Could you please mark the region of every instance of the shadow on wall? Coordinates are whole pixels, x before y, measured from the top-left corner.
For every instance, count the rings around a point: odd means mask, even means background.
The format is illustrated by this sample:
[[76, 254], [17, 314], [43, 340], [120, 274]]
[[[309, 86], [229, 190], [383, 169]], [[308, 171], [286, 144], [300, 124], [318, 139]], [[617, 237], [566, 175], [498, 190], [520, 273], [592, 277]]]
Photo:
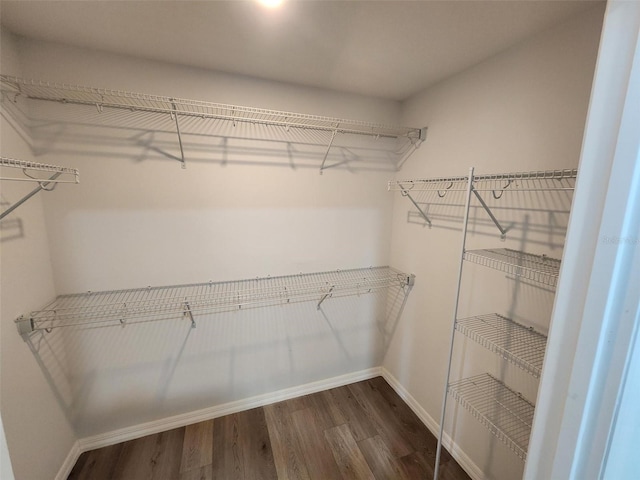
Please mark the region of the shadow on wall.
[[410, 140], [341, 133], [333, 136], [331, 131], [316, 131], [302, 128], [266, 125], [196, 117], [180, 117], [180, 136], [176, 130], [175, 120], [169, 114], [111, 109], [98, 109], [94, 106], [63, 104], [20, 99], [13, 100], [3, 95], [2, 104], [8, 115], [28, 133], [35, 155], [56, 154], [94, 158], [98, 157], [121, 158], [134, 162], [151, 161], [166, 161], [183, 163], [183, 151], [185, 165], [194, 162], [214, 163], [223, 166], [232, 164], [247, 165], [267, 165], [290, 168], [338, 169], [350, 171], [396, 171], [401, 161], [412, 148]]
[[84, 437], [159, 419], [212, 407], [373, 367], [379, 366], [392, 338], [409, 293], [409, 288], [392, 287], [359, 296], [330, 298], [319, 307], [313, 302], [289, 304], [196, 316], [196, 327], [192, 329], [190, 319], [176, 318], [119, 327], [70, 327], [32, 333], [27, 342], [63, 410], [79, 436]]
[[[24, 228], [22, 218], [4, 218], [0, 220], [0, 242], [4, 242], [18, 239], [24, 237]], [[4, 211], [11, 206], [12, 203], [2, 195], [0, 195], [0, 211]]]

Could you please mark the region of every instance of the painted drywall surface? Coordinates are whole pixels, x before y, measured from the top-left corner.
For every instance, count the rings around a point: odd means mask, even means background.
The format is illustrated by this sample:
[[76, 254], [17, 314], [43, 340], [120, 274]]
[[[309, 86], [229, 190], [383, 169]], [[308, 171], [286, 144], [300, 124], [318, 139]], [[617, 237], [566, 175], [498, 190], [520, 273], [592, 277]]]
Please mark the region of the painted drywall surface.
[[[599, 6], [573, 20], [543, 33], [432, 88], [405, 103], [404, 122], [429, 125], [428, 140], [407, 163], [397, 178], [420, 178], [467, 175], [469, 167], [476, 166], [476, 173], [490, 173], [572, 168], [577, 168], [604, 7]], [[391, 262], [400, 268], [415, 271], [418, 280], [383, 364], [410, 391], [437, 422], [440, 416], [460, 250], [463, 195], [451, 193], [438, 201], [448, 204], [442, 207], [424, 205], [434, 217], [431, 230], [417, 216], [406, 199], [396, 194], [394, 208]], [[494, 200], [489, 192], [487, 196], [504, 224], [515, 223], [505, 242], [500, 241], [498, 233], [480, 207], [472, 208], [467, 248], [513, 248], [560, 258], [571, 197], [561, 193], [546, 196], [519, 194]], [[497, 311], [546, 332], [553, 304], [554, 292], [505, 278], [504, 274], [466, 265], [458, 318]], [[490, 478], [516, 478], [522, 474], [523, 464], [499, 441], [491, 436], [469, 415], [450, 401], [447, 429], [459, 444]], [[527, 374], [505, 364], [470, 341], [456, 341], [452, 378], [456, 379], [489, 371], [535, 402], [537, 382]], [[437, 198], [423, 197], [423, 203], [436, 203]]]
[[[16, 330], [13, 320], [32, 309], [34, 304], [46, 303], [54, 294], [53, 277], [44, 218], [42, 193], [29, 200], [2, 221], [0, 244], [0, 282], [1, 286], [0, 363], [1, 367], [0, 400], [2, 419], [15, 477], [19, 479], [49, 480], [55, 476], [76, 440], [73, 430], [61, 407], [63, 399], [55, 394], [51, 387], [53, 380], [31, 352]], [[0, 123], [2, 155], [28, 160], [32, 159], [30, 149], [2, 116]], [[12, 38], [7, 32], [2, 31], [2, 72], [14, 74], [19, 71]], [[2, 181], [2, 201], [13, 203], [36, 187], [31, 183]], [[38, 349], [40, 356], [51, 359], [53, 375], [66, 369], [64, 355], [53, 359], [49, 340], [34, 337], [33, 347]], [[15, 175], [16, 171], [7, 169], [6, 174]]]
[[[328, 155], [327, 164], [342, 163], [319, 176], [319, 168], [330, 134], [315, 139], [309, 133], [293, 132], [298, 142], [286, 142], [286, 134], [255, 125], [182, 122], [187, 168], [182, 170], [174, 122], [168, 115], [148, 118], [135, 113], [99, 112], [92, 106], [82, 112], [69, 105], [28, 104], [32, 114], [48, 121], [30, 124], [38, 160], [79, 168], [81, 184], [59, 188], [47, 197], [45, 212], [57, 294], [261, 277], [389, 264], [392, 198], [386, 194], [386, 183], [392, 174], [384, 158], [356, 140], [348, 149], [339, 146]], [[310, 303], [197, 317], [195, 330], [183, 318], [122, 328], [61, 331], [53, 350], [65, 354], [69, 367], [52, 388], [65, 399], [65, 410], [80, 438], [380, 365], [396, 317], [389, 313], [386, 294], [327, 300], [320, 309]], [[264, 82], [29, 41], [21, 44], [26, 77], [229, 103], [389, 123], [397, 120], [400, 109], [396, 103]], [[254, 133], [261, 140], [247, 140]]]

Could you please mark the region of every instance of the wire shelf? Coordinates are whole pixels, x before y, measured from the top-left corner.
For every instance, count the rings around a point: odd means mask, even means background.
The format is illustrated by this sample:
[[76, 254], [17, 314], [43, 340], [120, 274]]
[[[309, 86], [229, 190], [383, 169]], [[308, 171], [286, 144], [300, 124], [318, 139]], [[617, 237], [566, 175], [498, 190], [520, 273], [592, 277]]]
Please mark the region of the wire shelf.
[[[0, 157], [0, 167], [8, 167], [22, 170], [23, 177], [12, 177], [1, 176], [0, 180], [25, 181], [31, 182], [62, 183], [79, 183], [79, 173], [77, 169], [64, 167], [53, 165], [27, 161], [6, 157]], [[36, 172], [47, 172], [50, 174], [58, 174], [58, 178], [40, 178], [32, 176]]]
[[[566, 169], [564, 170], [555, 170], [524, 172], [502, 173], [473, 176], [473, 189], [479, 192], [486, 191], [493, 192], [495, 197], [499, 198], [498, 193], [507, 192], [538, 191], [573, 191], [575, 187], [575, 182], [577, 175], [577, 169]], [[388, 181], [388, 191], [437, 191], [443, 198], [447, 191], [466, 191], [468, 176], [461, 177], [446, 177], [438, 178]]]
[[461, 319], [456, 322], [456, 329], [469, 338], [515, 365], [521, 368], [536, 378], [540, 378], [545, 352], [547, 337], [506, 317], [494, 313]]
[[464, 252], [464, 259], [471, 262], [501, 271], [542, 284], [554, 287], [556, 286], [560, 267], [560, 260], [549, 257], [545, 255], [536, 255], [510, 249], [486, 249], [484, 250], [470, 250]]
[[484, 426], [494, 435], [509, 447], [522, 461], [526, 459], [535, 406], [488, 373], [453, 382], [449, 385], [448, 390], [451, 395]]
[[358, 269], [222, 282], [213, 282], [194, 284], [84, 293], [58, 296], [52, 303], [42, 310], [32, 311], [28, 317], [23, 316], [16, 321], [21, 333], [65, 327], [82, 326], [102, 326], [132, 324], [185, 316], [193, 319], [192, 314], [226, 312], [242, 309], [281, 305], [309, 301], [316, 301], [319, 307], [326, 298], [366, 294], [389, 287], [404, 287], [413, 285], [413, 275], [403, 273], [389, 266]]
[[305, 114], [264, 109], [137, 93], [126, 91], [21, 79], [13, 76], [1, 75], [2, 91], [31, 99], [94, 106], [99, 110], [106, 108], [115, 108], [136, 111], [175, 114], [179, 115], [267, 125], [276, 125], [289, 128], [296, 128], [362, 135], [397, 138], [404, 137], [415, 140], [423, 140], [424, 133], [423, 129]]

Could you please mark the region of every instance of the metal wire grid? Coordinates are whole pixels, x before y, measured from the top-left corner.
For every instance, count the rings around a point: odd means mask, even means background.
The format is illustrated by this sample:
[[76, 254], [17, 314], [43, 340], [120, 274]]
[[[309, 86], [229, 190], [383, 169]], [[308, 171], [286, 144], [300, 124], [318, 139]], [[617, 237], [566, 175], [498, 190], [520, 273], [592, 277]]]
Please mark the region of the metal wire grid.
[[545, 352], [547, 337], [506, 317], [494, 313], [461, 319], [456, 322], [456, 329], [463, 334], [492, 352], [521, 368], [536, 378], [540, 378]]
[[469, 250], [464, 252], [464, 259], [471, 262], [501, 271], [542, 284], [554, 287], [556, 286], [560, 267], [560, 260], [549, 257], [545, 255], [539, 255], [531, 254], [515, 250], [503, 248], [499, 249]]
[[489, 374], [483, 374], [450, 383], [448, 390], [451, 395], [482, 424], [494, 435], [504, 443], [522, 459], [526, 460], [529, 440], [534, 412], [534, 405]]
[[[53, 183], [79, 183], [79, 173], [77, 169], [70, 168], [53, 165], [15, 159], [7, 157], [0, 157], [0, 166], [21, 169], [26, 177], [0, 177], [0, 180], [27, 181], [31, 181]], [[53, 179], [33, 178], [28, 173], [32, 171], [42, 171], [61, 174], [59, 175], [69, 175], [73, 177], [72, 179], [61, 179], [57, 178]]]
[[44, 309], [31, 312], [29, 319], [32, 331], [84, 325], [116, 325], [159, 320], [194, 313], [210, 313], [310, 301], [322, 303], [326, 298], [365, 294], [392, 286], [403, 287], [409, 284], [410, 276], [387, 266], [359, 269], [223, 282], [212, 282], [197, 284], [155, 287], [65, 295], [60, 296]]
[[422, 131], [418, 128], [404, 127], [313, 115], [215, 103], [129, 92], [125, 91], [30, 80], [0, 74], [3, 91], [33, 99], [95, 106], [100, 112], [104, 107], [184, 115], [189, 116], [268, 125], [276, 125], [288, 128], [297, 128], [386, 137], [405, 137], [421, 141]]
[[[577, 176], [577, 169], [566, 169], [564, 170], [555, 170], [477, 175], [473, 176], [473, 188], [477, 191], [488, 191], [493, 192], [495, 198], [500, 198], [502, 192], [515, 191], [572, 191], [575, 187], [575, 180]], [[448, 191], [465, 191], [468, 177], [450, 177], [426, 179], [402, 180], [388, 182], [388, 190], [414, 191], [437, 191], [442, 197]]]

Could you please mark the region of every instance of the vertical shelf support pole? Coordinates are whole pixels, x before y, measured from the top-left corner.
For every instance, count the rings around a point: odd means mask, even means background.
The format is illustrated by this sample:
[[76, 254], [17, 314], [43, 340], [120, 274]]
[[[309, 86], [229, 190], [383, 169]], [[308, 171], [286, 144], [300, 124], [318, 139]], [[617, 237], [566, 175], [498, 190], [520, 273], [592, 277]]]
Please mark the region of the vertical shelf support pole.
[[451, 328], [449, 354], [447, 365], [447, 369], [440, 421], [440, 427], [439, 431], [436, 455], [434, 473], [434, 480], [438, 480], [438, 476], [444, 431], [444, 427], [449, 383], [454, 344], [454, 339], [458, 313], [458, 306], [461, 287], [464, 259], [464, 255], [466, 248], [467, 227], [469, 216], [471, 197], [471, 193], [473, 191], [473, 178], [474, 168], [471, 167], [469, 173], [466, 197], [461, 247], [455, 301], [455, 305], [453, 315], [453, 320]]
[[325, 153], [320, 169], [320, 174], [322, 175], [325, 167], [325, 163], [327, 159], [330, 150], [332, 146], [334, 140], [337, 133], [337, 129], [333, 130], [331, 138]]
[[57, 172], [48, 179], [48, 181], [44, 180], [33, 190], [1, 213], [0, 214], [0, 220], [1, 220], [10, 213], [43, 189], [45, 189], [49, 182], [50, 181], [54, 180], [60, 176], [63, 172]]
[[171, 104], [173, 113], [172, 115], [175, 121], [178, 138], [181, 155], [182, 169], [186, 169], [185, 159], [181, 134], [178, 117], [177, 108], [174, 102], [172, 100]]

